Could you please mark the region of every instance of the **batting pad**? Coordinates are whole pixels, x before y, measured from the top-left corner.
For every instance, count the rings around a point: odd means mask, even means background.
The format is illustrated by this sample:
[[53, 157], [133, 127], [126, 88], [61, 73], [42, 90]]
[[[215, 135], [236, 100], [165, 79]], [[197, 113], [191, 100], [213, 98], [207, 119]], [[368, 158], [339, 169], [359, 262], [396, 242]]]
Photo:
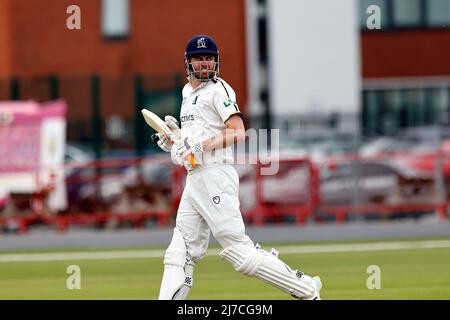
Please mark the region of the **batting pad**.
[[193, 266], [189, 266], [189, 275], [185, 274], [186, 254], [186, 246], [181, 232], [176, 228], [174, 228], [173, 237], [169, 246], [166, 251], [164, 258], [164, 271], [159, 296], [159, 300], [183, 300], [185, 299], [192, 284], [192, 272]]
[[315, 295], [315, 289], [308, 279], [309, 277], [302, 280], [303, 276], [297, 277], [296, 272], [279, 259], [274, 255], [264, 250], [249, 246], [241, 245], [233, 245], [223, 250], [219, 256], [232, 264], [236, 271], [243, 273], [244, 275], [256, 277], [278, 288], [299, 299], [307, 299]]

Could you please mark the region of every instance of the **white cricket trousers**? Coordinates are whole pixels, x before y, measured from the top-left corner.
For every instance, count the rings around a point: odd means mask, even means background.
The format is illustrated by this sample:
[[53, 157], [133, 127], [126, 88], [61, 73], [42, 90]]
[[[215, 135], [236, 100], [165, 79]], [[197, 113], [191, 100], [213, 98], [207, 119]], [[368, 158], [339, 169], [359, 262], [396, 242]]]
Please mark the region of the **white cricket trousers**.
[[239, 207], [239, 178], [234, 166], [227, 164], [215, 164], [205, 167], [199, 168], [187, 175], [185, 188], [179, 206], [176, 219], [176, 225], [183, 235], [186, 245], [188, 257], [195, 262], [203, 258], [208, 247], [209, 241], [210, 231], [223, 248], [233, 245], [243, 245], [254, 246], [253, 242], [245, 233], [245, 228], [242, 216]]

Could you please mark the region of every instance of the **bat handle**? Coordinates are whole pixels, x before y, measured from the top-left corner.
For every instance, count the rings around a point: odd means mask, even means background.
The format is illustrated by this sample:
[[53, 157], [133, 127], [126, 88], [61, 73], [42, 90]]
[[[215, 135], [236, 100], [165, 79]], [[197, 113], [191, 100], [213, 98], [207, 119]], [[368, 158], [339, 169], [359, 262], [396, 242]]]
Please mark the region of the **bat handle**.
[[151, 139], [156, 145], [159, 140], [160, 139], [158, 135], [155, 133], [156, 134], [152, 134]]

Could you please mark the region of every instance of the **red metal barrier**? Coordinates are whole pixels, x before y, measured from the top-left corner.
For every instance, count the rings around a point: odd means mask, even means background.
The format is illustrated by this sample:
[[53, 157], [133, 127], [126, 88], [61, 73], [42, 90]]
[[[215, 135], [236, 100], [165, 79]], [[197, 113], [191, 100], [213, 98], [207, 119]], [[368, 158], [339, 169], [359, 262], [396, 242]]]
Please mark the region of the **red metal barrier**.
[[[355, 199], [345, 201], [330, 197], [331, 190], [325, 186], [333, 179], [327, 178], [322, 178], [318, 185], [321, 198], [317, 205], [316, 213], [334, 215], [337, 223], [344, 223], [350, 214], [364, 215], [369, 214], [386, 215], [420, 213], [435, 213], [441, 221], [448, 218], [447, 210], [450, 204], [448, 187], [449, 183], [449, 178], [447, 165], [450, 158], [442, 152], [435, 154], [426, 153], [422, 154], [402, 153], [364, 157], [352, 155], [330, 158], [316, 165], [317, 171], [335, 171], [344, 168], [348, 174], [347, 178], [355, 183], [357, 189], [348, 189], [348, 194], [352, 195]], [[379, 183], [384, 178], [385, 186], [380, 185], [378, 189], [372, 185], [372, 191], [369, 185]], [[345, 185], [349, 185], [348, 181], [339, 179], [340, 188], [345, 189]], [[443, 164], [439, 168], [437, 160], [440, 156]], [[353, 167], [353, 172], [349, 171], [349, 167]], [[441, 179], [441, 188], [437, 179]], [[354, 195], [360, 193], [359, 197]]]
[[[361, 158], [354, 156], [329, 159], [319, 164], [312, 162], [309, 158], [279, 159], [277, 171], [269, 175], [264, 175], [263, 170], [266, 166], [259, 162], [255, 165], [237, 166], [240, 177], [241, 210], [244, 218], [249, 222], [259, 225], [269, 222], [285, 221], [287, 217], [299, 224], [305, 224], [309, 218], [319, 222], [325, 214], [334, 216], [337, 223], [344, 223], [349, 215], [360, 214], [390, 215], [396, 213], [435, 212], [441, 220], [447, 219], [449, 206], [447, 189], [445, 199], [414, 193], [420, 185], [427, 191], [436, 191], [431, 183], [436, 175], [420, 172], [409, 175], [397, 168], [411, 164], [411, 159], [403, 157], [387, 157]], [[175, 215], [182, 193], [186, 174], [183, 168], [173, 166], [168, 158], [142, 158], [102, 160], [82, 165], [67, 165], [65, 185], [71, 202], [68, 210], [64, 212], [49, 212], [45, 204], [46, 198], [53, 188], [50, 184], [31, 194], [31, 212], [15, 214], [11, 216], [0, 216], [0, 225], [16, 225], [20, 233], [26, 232], [28, 226], [39, 222], [54, 225], [59, 231], [65, 231], [68, 226], [77, 224], [94, 225], [103, 225], [109, 222], [128, 222], [139, 229], [149, 220], [153, 218], [159, 226], [169, 225], [169, 219]], [[346, 166], [353, 166], [358, 169], [355, 176], [361, 193], [372, 184], [381, 184], [380, 190], [385, 191], [381, 183], [392, 182], [393, 176], [400, 175], [395, 181], [401, 189], [387, 192], [392, 199], [384, 198], [375, 193], [350, 200], [341, 199], [337, 196], [333, 196], [333, 188], [345, 196], [354, 196], [350, 190], [344, 176], [334, 181], [333, 174]], [[375, 174], [364, 180], [371, 166], [388, 167], [391, 176], [385, 175], [382, 182]], [[128, 201], [131, 208], [119, 210], [121, 203], [116, 200], [121, 197]], [[115, 191], [114, 196], [108, 196], [108, 188], [115, 184], [120, 185], [122, 189]], [[155, 177], [163, 173], [167, 173], [161, 183]], [[450, 179], [442, 172], [446, 188]], [[157, 193], [162, 199], [152, 199]], [[77, 197], [69, 193], [75, 190]], [[421, 164], [422, 168], [430, 168]], [[360, 165], [362, 170], [358, 173]]]
[[[45, 204], [47, 197], [52, 190], [48, 186], [28, 195], [31, 204], [25, 213], [19, 210], [10, 216], [2, 216], [0, 211], [0, 226], [16, 226], [19, 232], [24, 233], [31, 224], [42, 223], [54, 225], [61, 231], [65, 231], [69, 225], [81, 224], [88, 225], [103, 225], [110, 222], [129, 222], [135, 227], [142, 227], [147, 220], [154, 219], [158, 225], [163, 226], [167, 225], [171, 216], [175, 213], [180, 196], [178, 193], [180, 170], [174, 167], [168, 157], [146, 157], [142, 158], [110, 159], [95, 161], [80, 165], [69, 164], [65, 167], [66, 173], [65, 183], [69, 202], [67, 210], [57, 212], [50, 212]], [[105, 195], [113, 183], [117, 189], [111, 194]], [[167, 171], [165, 181], [158, 181], [159, 175]], [[138, 202], [138, 206], [132, 206], [133, 201]], [[151, 198], [159, 195], [156, 200]]]
[[[259, 161], [254, 167], [255, 191], [255, 205], [250, 209], [244, 210], [243, 215], [250, 222], [261, 225], [270, 220], [274, 222], [281, 221], [288, 216], [293, 217], [296, 223], [305, 224], [308, 218], [314, 211], [319, 195], [317, 192], [317, 172], [309, 159], [305, 158], [299, 158], [295, 159], [283, 159], [278, 161], [278, 169], [274, 174], [268, 175], [264, 175], [262, 170], [265, 166]], [[243, 195], [247, 197], [251, 197], [251, 195]]]

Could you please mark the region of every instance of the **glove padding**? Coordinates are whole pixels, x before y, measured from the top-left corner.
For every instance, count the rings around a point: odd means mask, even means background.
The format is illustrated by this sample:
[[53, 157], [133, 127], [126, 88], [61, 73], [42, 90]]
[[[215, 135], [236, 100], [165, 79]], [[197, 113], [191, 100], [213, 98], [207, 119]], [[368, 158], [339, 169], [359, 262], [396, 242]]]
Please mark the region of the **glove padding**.
[[164, 151], [166, 152], [170, 152], [173, 143], [171, 142], [170, 138], [166, 135], [162, 133], [158, 133], [153, 135], [157, 137], [155, 138], [154, 139], [152, 135], [152, 140], [156, 141], [157, 145]]
[[167, 126], [171, 129], [172, 133], [173, 136], [174, 134], [174, 138], [180, 138], [180, 129], [178, 120], [172, 116], [168, 115], [166, 116], [165, 117], [165, 122]]
[[177, 139], [173, 144], [171, 150], [171, 156], [172, 162], [176, 165], [181, 166], [183, 165], [183, 161], [182, 160], [178, 153], [178, 151], [184, 144], [182, 139]]
[[182, 159], [186, 158], [189, 154], [193, 154], [199, 162], [200, 159], [201, 161], [201, 157], [203, 152], [203, 147], [202, 142], [196, 142], [191, 139], [191, 138], [187, 137], [183, 139], [183, 143], [178, 150], [178, 154]]
[[[173, 145], [171, 149], [171, 154], [172, 162], [177, 165], [181, 166], [182, 164], [188, 172], [194, 169], [196, 164], [201, 163], [203, 150], [202, 142], [194, 142], [191, 138], [185, 137], [187, 138], [176, 140]], [[195, 161], [195, 163], [191, 162]]]
[[166, 116], [165, 117], [165, 121], [166, 125], [170, 128], [171, 132], [172, 133], [168, 136], [163, 133], [157, 133], [155, 138], [151, 137], [154, 142], [156, 140], [157, 145], [164, 151], [166, 152], [170, 152], [173, 145], [173, 141], [174, 141], [180, 138], [180, 133], [179, 122], [172, 116], [168, 115]]

